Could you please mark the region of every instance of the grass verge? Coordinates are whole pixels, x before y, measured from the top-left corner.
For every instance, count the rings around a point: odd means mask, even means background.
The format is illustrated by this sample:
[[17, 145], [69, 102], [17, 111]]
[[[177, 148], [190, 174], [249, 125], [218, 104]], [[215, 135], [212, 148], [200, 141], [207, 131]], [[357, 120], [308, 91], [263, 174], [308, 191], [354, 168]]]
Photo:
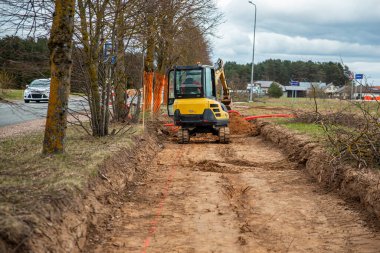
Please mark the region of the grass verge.
[[[124, 148], [132, 147], [133, 142], [132, 137], [141, 133], [141, 128], [137, 127], [132, 128], [129, 132], [122, 135], [111, 136], [100, 138], [95, 138], [71, 126], [67, 133], [66, 150], [64, 154], [52, 156], [42, 156], [41, 151], [43, 133], [37, 133], [0, 140], [0, 238], [14, 229], [19, 227], [20, 221], [29, 225], [36, 222], [35, 215], [40, 213], [45, 204], [68, 200], [74, 193], [81, 192], [87, 186], [90, 179], [98, 174], [99, 165], [116, 152]], [[18, 241], [15, 239], [7, 238], [8, 241]]]
[[0, 96], [2, 99], [9, 100], [22, 100], [23, 98], [23, 90], [4, 89], [3, 89], [1, 89], [0, 92]]
[[[242, 112], [246, 115], [260, 115], [265, 114], [288, 113], [293, 113], [296, 111], [315, 111], [315, 103], [314, 99], [310, 98], [299, 98], [295, 99], [291, 98], [261, 98], [256, 100], [252, 103], [243, 102], [245, 103], [235, 103], [234, 106], [236, 109]], [[371, 102], [358, 101], [354, 101], [334, 99], [316, 99], [317, 104], [319, 112], [324, 114], [327, 113], [341, 112], [357, 114], [361, 114], [360, 107], [364, 106], [368, 108], [368, 111], [374, 112], [378, 111], [380, 107], [380, 103], [375, 101]]]
[[[9, 100], [23, 100], [23, 96], [24, 90], [5, 89], [0, 89], [0, 96], [2, 99]], [[74, 92], [70, 94], [76, 96], [84, 96], [84, 94], [82, 93], [76, 93]]]
[[306, 135], [312, 138], [314, 139], [312, 140], [318, 141], [325, 140], [326, 136], [326, 134], [322, 127], [319, 124], [298, 122], [293, 122], [292, 120], [286, 119], [277, 119], [275, 122], [280, 125], [287, 128], [288, 129], [297, 133]]

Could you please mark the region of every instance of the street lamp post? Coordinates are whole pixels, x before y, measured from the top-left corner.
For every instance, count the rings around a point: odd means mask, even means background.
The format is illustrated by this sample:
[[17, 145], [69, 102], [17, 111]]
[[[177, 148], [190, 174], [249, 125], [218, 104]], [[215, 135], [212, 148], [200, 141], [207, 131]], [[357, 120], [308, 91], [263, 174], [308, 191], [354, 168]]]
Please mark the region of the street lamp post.
[[253, 85], [254, 67], [255, 49], [255, 37], [256, 23], [256, 19], [257, 9], [256, 4], [255, 4], [251, 1], [248, 2], [253, 5], [255, 8], [255, 12], [254, 27], [253, 44], [252, 61], [251, 78], [250, 95], [249, 103], [250, 102], [252, 102], [253, 90]]

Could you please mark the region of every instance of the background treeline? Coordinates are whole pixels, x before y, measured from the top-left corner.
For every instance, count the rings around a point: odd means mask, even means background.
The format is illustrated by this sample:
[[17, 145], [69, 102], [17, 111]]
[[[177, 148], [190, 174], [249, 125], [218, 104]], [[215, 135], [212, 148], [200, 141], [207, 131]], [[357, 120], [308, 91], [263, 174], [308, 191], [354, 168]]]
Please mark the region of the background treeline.
[[[274, 59], [270, 59], [255, 65], [254, 80], [262, 80], [275, 81], [283, 85], [288, 85], [291, 80], [311, 82], [318, 82], [333, 83], [336, 85], [341, 86], [345, 85], [348, 80], [350, 71], [348, 67], [340, 63], [328, 62], [315, 62], [309, 61], [305, 62], [301, 61], [294, 61]], [[225, 67], [226, 76], [231, 86], [236, 89], [245, 89], [251, 78], [251, 63], [243, 64], [238, 64], [235, 62], [226, 62]]]
[[48, 38], [39, 38], [35, 39], [31, 37], [27, 38], [22, 38], [15, 36], [7, 36], [0, 39], [0, 71], [2, 74], [6, 73], [9, 78], [6, 88], [13, 88], [18, 89], [23, 88], [34, 79], [39, 78], [46, 78], [50, 77], [49, 59]]

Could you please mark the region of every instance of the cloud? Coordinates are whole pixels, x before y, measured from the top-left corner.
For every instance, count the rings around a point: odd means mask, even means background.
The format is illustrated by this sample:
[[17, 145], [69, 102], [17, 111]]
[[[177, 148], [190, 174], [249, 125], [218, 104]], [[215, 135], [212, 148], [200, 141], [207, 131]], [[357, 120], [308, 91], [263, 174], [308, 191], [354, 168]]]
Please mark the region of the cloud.
[[265, 32], [257, 34], [257, 44], [258, 52], [265, 54], [280, 54], [309, 55], [332, 56], [343, 57], [347, 56], [354, 57], [376, 58], [376, 59], [380, 58], [380, 45], [365, 45], [357, 43], [353, 43], [324, 39], [310, 39], [299, 36], [293, 37], [281, 34]]
[[[354, 0], [286, 0], [254, 0], [257, 7], [256, 38], [256, 47], [255, 54], [256, 62], [271, 58], [276, 58], [294, 60], [339, 61], [341, 57], [349, 67], [361, 72], [368, 73], [380, 83], [380, 70], [379, 66], [380, 48], [380, 33], [378, 32], [380, 24], [380, 5], [377, 0], [364, 0], [360, 1]], [[242, 63], [250, 62], [252, 55], [254, 8], [247, 0], [218, 0], [218, 6], [225, 15], [227, 21], [219, 27], [218, 32], [220, 39], [212, 39], [214, 47], [213, 56]]]

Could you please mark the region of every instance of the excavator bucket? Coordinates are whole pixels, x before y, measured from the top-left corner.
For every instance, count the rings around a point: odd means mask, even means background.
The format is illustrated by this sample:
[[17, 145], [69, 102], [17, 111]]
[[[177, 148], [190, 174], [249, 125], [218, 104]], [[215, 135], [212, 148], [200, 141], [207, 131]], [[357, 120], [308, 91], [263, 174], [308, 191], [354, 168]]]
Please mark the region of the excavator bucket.
[[221, 103], [223, 103], [229, 111], [230, 109], [231, 111], [231, 103], [232, 103], [231, 99], [222, 99]]

